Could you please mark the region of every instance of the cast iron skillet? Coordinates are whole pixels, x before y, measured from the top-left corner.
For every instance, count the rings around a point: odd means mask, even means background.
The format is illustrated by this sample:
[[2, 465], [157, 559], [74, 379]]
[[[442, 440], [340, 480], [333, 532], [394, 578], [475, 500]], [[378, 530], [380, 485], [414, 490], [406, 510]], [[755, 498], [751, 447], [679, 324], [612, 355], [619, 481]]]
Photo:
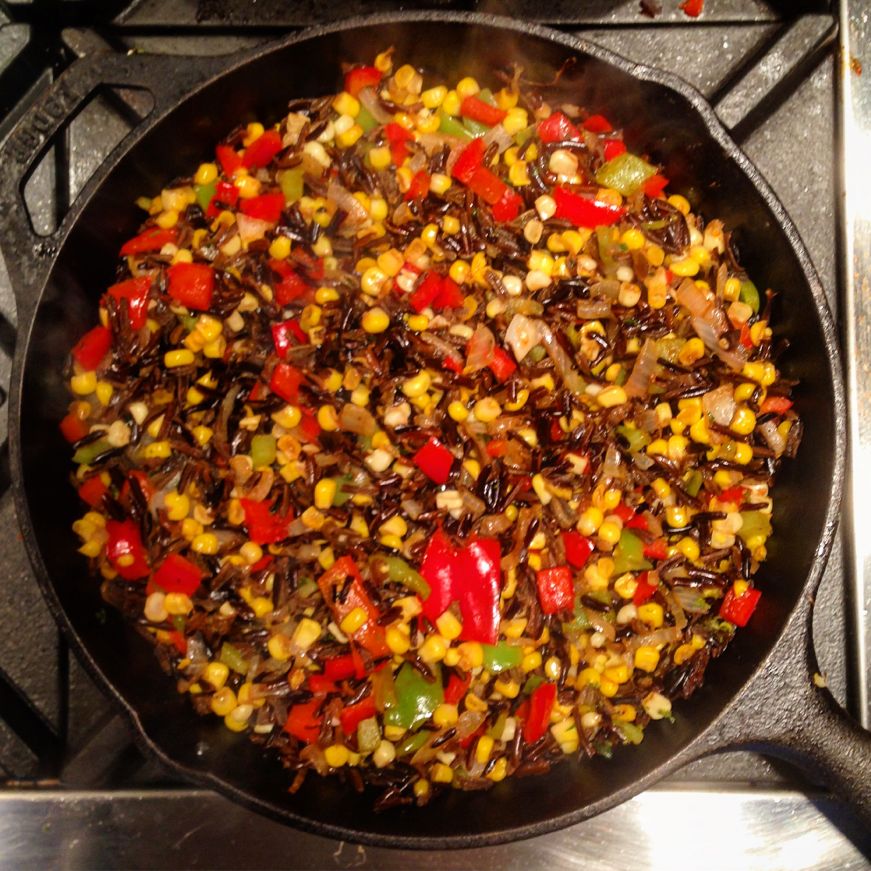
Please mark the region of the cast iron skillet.
[[[123, 708], [141, 743], [173, 771], [283, 821], [321, 834], [387, 846], [430, 848], [482, 846], [543, 833], [583, 820], [629, 798], [695, 757], [726, 747], [749, 746], [795, 761], [871, 817], [871, 737], [846, 718], [827, 692], [811, 685], [817, 667], [809, 636], [811, 603], [831, 544], [842, 487], [845, 436], [843, 391], [835, 329], [808, 255], [783, 208], [695, 90], [676, 78], [634, 64], [586, 42], [529, 24], [475, 14], [399, 13], [311, 30], [240, 56], [213, 58], [100, 55], [74, 65], [19, 122], [2, 151], [0, 167], [0, 230], [18, 302], [18, 332], [10, 409], [11, 467], [23, 536], [44, 594], [68, 638], [98, 682]], [[784, 465], [776, 490], [775, 536], [759, 580], [765, 594], [755, 617], [722, 658], [711, 665], [704, 688], [676, 707], [676, 722], [652, 724], [641, 747], [620, 749], [612, 759], [561, 765], [545, 777], [506, 780], [489, 793], [453, 793], [424, 811], [406, 808], [375, 815], [370, 794], [359, 795], [333, 780], [310, 776], [297, 796], [288, 796], [286, 772], [243, 737], [230, 734], [216, 718], [199, 718], [156, 665], [151, 648], [100, 602], [98, 588], [78, 556], [70, 525], [79, 510], [68, 478], [70, 454], [57, 429], [69, 399], [61, 373], [70, 346], [94, 321], [99, 293], [112, 281], [115, 253], [141, 220], [133, 199], [192, 169], [233, 126], [252, 117], [278, 119], [290, 97], [335, 91], [341, 61], [367, 61], [391, 43], [400, 57], [451, 77], [462, 71], [488, 80], [493, 69], [515, 59], [524, 62], [533, 79], [547, 81], [569, 55], [578, 63], [563, 79], [569, 98], [624, 125], [631, 149], [649, 152], [702, 215], [722, 217], [735, 231], [744, 264], [760, 286], [782, 290], [776, 329], [793, 343], [784, 363], [787, 376], [800, 378], [796, 404], [807, 427], [798, 460]], [[144, 88], [153, 94], [155, 109], [114, 151], [89, 182], [56, 235], [38, 240], [22, 210], [22, 184], [49, 137], [101, 86]]]

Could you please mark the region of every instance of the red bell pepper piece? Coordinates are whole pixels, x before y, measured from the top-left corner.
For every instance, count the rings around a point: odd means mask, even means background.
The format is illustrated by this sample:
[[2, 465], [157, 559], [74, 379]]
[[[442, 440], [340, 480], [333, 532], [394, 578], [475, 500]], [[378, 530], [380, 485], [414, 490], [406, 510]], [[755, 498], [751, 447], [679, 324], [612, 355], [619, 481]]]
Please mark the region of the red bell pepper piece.
[[96, 474], [86, 479], [78, 488], [78, 494], [81, 499], [93, 508], [98, 508], [100, 505], [104, 496], [108, 489], [100, 474]]
[[88, 425], [83, 419], [72, 413], [68, 413], [61, 421], [59, 426], [62, 434], [68, 443], [74, 443], [88, 435], [89, 431]]
[[604, 225], [611, 225], [619, 221], [626, 211], [625, 207], [619, 207], [595, 200], [591, 200], [571, 192], [564, 188], [557, 187], [551, 192], [557, 207], [555, 215], [557, 218], [567, 220], [576, 226], [592, 228]]
[[612, 513], [620, 518], [621, 521], [624, 525], [635, 516], [635, 511], [624, 503], [620, 503], [617, 507], [613, 509]]
[[726, 594], [719, 611], [719, 616], [739, 627], [744, 627], [752, 615], [761, 597], [761, 591], [755, 588], [748, 588], [742, 594], [736, 595], [734, 584]]
[[292, 511], [283, 516], [271, 513], [272, 500], [259, 502], [242, 498], [240, 501], [244, 514], [246, 528], [251, 539], [258, 544], [262, 545], [275, 543], [287, 537], [288, 531], [288, 526], [292, 519]]
[[704, 0], [685, 0], [678, 6], [687, 16], [695, 18], [700, 16], [703, 10]]
[[507, 185], [493, 172], [483, 166], [478, 166], [466, 184], [473, 193], [492, 206], [499, 202], [509, 189]]
[[298, 432], [304, 441], [311, 443], [317, 441], [321, 432], [321, 428], [312, 409], [306, 408], [301, 408], [302, 416], [301, 422], [297, 429]]
[[178, 553], [173, 553], [166, 557], [158, 568], [153, 577], [155, 583], [168, 593], [182, 593], [189, 596], [197, 590], [201, 583], [204, 574], [198, 566]]
[[72, 356], [84, 370], [95, 370], [110, 349], [112, 339], [111, 332], [108, 328], [98, 325], [83, 335], [72, 349]]
[[543, 613], [553, 614], [574, 608], [574, 585], [572, 571], [568, 566], [558, 566], [551, 568], [536, 571], [536, 581], [538, 596]]
[[271, 259], [267, 262], [269, 267], [281, 279], [275, 284], [274, 289], [275, 299], [281, 307], [289, 304], [309, 291], [309, 286], [299, 274], [285, 260]]
[[306, 278], [314, 281], [318, 281], [324, 277], [325, 271], [325, 267], [323, 258], [315, 256], [301, 247], [297, 246], [291, 251], [291, 258]]
[[760, 414], [772, 413], [780, 415], [785, 414], [793, 405], [793, 401], [784, 396], [769, 396], [763, 402], [760, 408]]
[[655, 174], [646, 180], [643, 187], [644, 193], [650, 198], [655, 198], [661, 195], [664, 189], [669, 184], [669, 179], [661, 174]]
[[736, 503], [740, 504], [744, 499], [745, 488], [739, 485], [723, 490], [716, 498], [722, 502]]
[[250, 197], [241, 201], [240, 209], [242, 213], [250, 217], [272, 223], [278, 222], [285, 206], [285, 199], [283, 194], [279, 192]]
[[185, 656], [187, 653], [187, 640], [183, 633], [177, 630], [169, 630], [168, 635], [169, 641], [181, 656]]
[[663, 537], [645, 545], [643, 549], [643, 556], [648, 559], [659, 560], [667, 559], [667, 542]]
[[499, 382], [503, 382], [507, 380], [516, 369], [517, 365], [512, 357], [503, 349], [497, 346], [493, 351], [493, 358], [487, 365]]
[[409, 301], [413, 309], [419, 313], [434, 303], [442, 289], [442, 278], [437, 272], [429, 271], [424, 274], [422, 279], [409, 296]]
[[445, 356], [442, 360], [442, 367], [457, 374], [462, 374], [464, 367], [462, 362], [459, 358], [452, 356]]
[[138, 489], [146, 503], [150, 503], [156, 492], [154, 486], [145, 472], [138, 470], [133, 470], [127, 473], [126, 479], [121, 489], [119, 496], [122, 505], [129, 506], [130, 504], [132, 482], [135, 482]]
[[168, 285], [168, 292], [171, 298], [192, 310], [207, 311], [210, 305], [214, 289], [214, 269], [208, 264], [180, 262], [172, 265], [167, 271]]
[[457, 308], [462, 306], [464, 302], [464, 296], [459, 286], [450, 276], [443, 276], [441, 280], [441, 286], [439, 291], [433, 302], [434, 307], [438, 309], [451, 308]]
[[596, 114], [588, 117], [582, 123], [583, 128], [588, 131], [599, 134], [612, 132], [613, 128], [611, 124], [606, 117], [600, 114]]
[[609, 161], [626, 152], [627, 150], [625, 143], [621, 140], [610, 140], [605, 143], [603, 150], [605, 162]]
[[744, 347], [750, 349], [754, 347], [749, 325], [745, 322], [741, 327], [739, 339], [740, 344]]
[[126, 300], [128, 308], [128, 321], [132, 329], [136, 330], [140, 329], [145, 325], [147, 318], [148, 297], [153, 279], [149, 276], [134, 277], [111, 286], [107, 291], [108, 295], [114, 299], [120, 305], [122, 300]]
[[355, 659], [351, 654], [340, 656], [332, 657], [324, 661], [323, 666], [323, 673], [326, 678], [332, 681], [340, 681], [349, 679], [355, 677], [365, 677], [365, 670], [362, 675], [358, 675]]
[[308, 338], [300, 325], [298, 319], [293, 318], [272, 325], [271, 329], [274, 345], [277, 353], [281, 358], [285, 358], [289, 349], [295, 345], [308, 344]]
[[621, 519], [624, 528], [637, 529], [647, 531], [648, 527], [648, 520], [646, 516], [642, 514], [638, 514], [630, 507], [624, 503], [620, 503], [612, 512]]
[[504, 438], [494, 438], [487, 443], [486, 448], [487, 454], [492, 458], [498, 458], [506, 454], [508, 446], [508, 440]]
[[136, 255], [160, 250], [165, 244], [174, 243], [177, 237], [177, 231], [173, 229], [164, 229], [157, 227], [152, 227], [144, 231], [135, 237], [127, 241], [120, 249], [121, 256]]
[[409, 151], [406, 143], [413, 140], [413, 135], [405, 128], [395, 122], [391, 122], [384, 126], [384, 132], [387, 138], [392, 161], [396, 166], [400, 166], [408, 155]]
[[343, 730], [346, 736], [354, 735], [360, 722], [375, 716], [377, 712], [375, 704], [374, 696], [370, 695], [355, 704], [346, 706], [339, 715], [340, 722]]
[[465, 679], [462, 679], [453, 672], [450, 676], [447, 687], [444, 690], [444, 702], [450, 704], [457, 704], [466, 694], [471, 683], [471, 675], [467, 675]]
[[344, 556], [338, 560], [318, 579], [318, 585], [325, 601], [331, 609], [335, 622], [339, 625], [350, 612], [359, 607], [363, 609], [368, 615], [366, 622], [351, 635], [352, 639], [366, 649], [376, 658], [385, 657], [390, 651], [386, 644], [384, 628], [378, 623], [379, 612], [367, 593], [357, 566], [352, 557]]
[[423, 600], [423, 613], [432, 624], [447, 610], [454, 598], [454, 585], [455, 564], [457, 560], [456, 551], [449, 539], [441, 529], [437, 529], [429, 541], [421, 563], [420, 572], [429, 585], [431, 591], [429, 596]]
[[282, 141], [281, 136], [277, 130], [271, 129], [265, 131], [245, 149], [242, 158], [242, 164], [247, 168], [258, 168], [267, 166], [282, 148]]
[[529, 700], [529, 711], [523, 727], [523, 737], [526, 743], [533, 744], [543, 737], [548, 727], [552, 710], [556, 701], [557, 693], [557, 688], [555, 684], [548, 682], [543, 682], [532, 693]]
[[214, 218], [220, 213], [222, 209], [230, 209], [234, 208], [239, 198], [239, 190], [234, 184], [221, 180], [216, 183], [216, 190], [206, 210], [206, 216], [210, 218]]
[[324, 694], [336, 691], [337, 687], [335, 683], [324, 676], [320, 674], [311, 674], [308, 679], [308, 687], [311, 692], [315, 694]]
[[413, 461], [418, 468], [433, 481], [437, 484], [442, 485], [446, 483], [450, 475], [451, 468], [455, 459], [452, 453], [435, 437], [431, 437], [426, 444], [415, 453]]
[[654, 594], [658, 588], [658, 584], [651, 584], [649, 578], [649, 572], [644, 571], [637, 578], [636, 588], [633, 595], [633, 603], [637, 606], [642, 604], [649, 600]]
[[497, 642], [500, 619], [499, 604], [501, 581], [501, 554], [499, 540], [486, 538], [475, 538], [459, 552], [459, 570], [454, 577], [454, 590], [461, 610], [462, 622], [461, 640], [493, 644]]
[[556, 111], [538, 124], [538, 135], [542, 142], [547, 143], [558, 141], [573, 140], [580, 139], [581, 133], [565, 114], [560, 111]]
[[149, 575], [149, 569], [146, 553], [141, 538], [139, 527], [132, 519], [122, 521], [110, 520], [106, 522], [106, 530], [108, 537], [106, 548], [107, 557], [113, 569], [125, 580], [139, 580]]
[[382, 72], [373, 66], [362, 65], [353, 67], [345, 74], [344, 83], [344, 87], [347, 92], [356, 98], [360, 91], [366, 87], [376, 87], [380, 82], [382, 78]]
[[299, 389], [303, 381], [302, 372], [289, 364], [283, 362], [276, 365], [272, 373], [269, 384], [270, 390], [289, 403], [296, 404], [299, 399]]
[[504, 223], [508, 223], [514, 220], [520, 213], [523, 203], [523, 199], [515, 192], [506, 186], [505, 190], [499, 200], [492, 205], [491, 209], [493, 216], [496, 220]]
[[575, 531], [566, 531], [561, 533], [563, 543], [567, 560], [572, 567], [580, 569], [584, 567], [595, 547], [592, 541], [588, 538]]
[[490, 127], [494, 126], [502, 122], [508, 113], [498, 107], [492, 106], [476, 96], [472, 95], [463, 99], [460, 108], [460, 113], [462, 116]]
[[318, 710], [321, 704], [321, 700], [313, 700], [305, 703], [295, 705], [289, 710], [287, 719], [283, 727], [284, 731], [307, 744], [315, 743], [318, 739], [323, 720], [322, 716], [318, 716]]
[[224, 174], [229, 177], [243, 165], [243, 158], [232, 146], [225, 144], [221, 144], [216, 147], [216, 157]]
[[467, 185], [477, 170], [481, 168], [486, 148], [483, 138], [476, 138], [469, 143], [460, 153], [451, 170], [451, 175], [456, 179]]
[[266, 554], [258, 561], [250, 566], [249, 570], [252, 575], [262, 571], [268, 567], [274, 559], [270, 554]]
[[430, 179], [430, 174], [425, 170], [421, 169], [413, 176], [408, 190], [404, 193], [403, 198], [406, 201], [410, 201], [423, 198], [429, 193]]

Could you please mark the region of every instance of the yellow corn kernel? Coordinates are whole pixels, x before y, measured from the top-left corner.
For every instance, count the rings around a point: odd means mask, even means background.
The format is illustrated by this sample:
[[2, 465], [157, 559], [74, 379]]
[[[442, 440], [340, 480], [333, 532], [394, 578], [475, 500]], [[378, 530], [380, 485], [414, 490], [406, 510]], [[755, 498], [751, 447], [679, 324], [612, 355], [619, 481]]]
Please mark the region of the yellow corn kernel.
[[189, 541], [191, 541], [198, 535], [202, 533], [203, 529], [202, 524], [192, 518], [188, 517], [183, 520], [182, 523], [181, 529], [183, 537]]
[[[452, 215], [445, 215], [442, 219], [442, 231], [447, 235], [453, 235], [460, 231], [460, 224], [459, 219]], [[455, 281], [457, 280], [452, 273], [451, 276]], [[463, 262], [465, 261], [454, 261], [454, 263]]]
[[202, 163], [198, 168], [194, 176], [194, 182], [198, 185], [207, 185], [216, 180], [218, 173], [217, 166], [213, 163]]
[[346, 91], [342, 91], [333, 99], [332, 106], [339, 115], [347, 115], [355, 118], [359, 114], [360, 108], [360, 103], [356, 98]]
[[686, 536], [679, 541], [676, 546], [678, 551], [691, 561], [695, 561], [699, 558], [700, 552], [699, 544], [693, 538]]
[[254, 541], [246, 541], [240, 548], [240, 555], [248, 565], [254, 565], [262, 559], [263, 555], [262, 547]]
[[688, 509], [683, 506], [667, 506], [665, 512], [666, 522], [670, 527], [678, 529], [686, 526], [691, 518]]
[[270, 656], [279, 662], [283, 662], [289, 659], [293, 653], [293, 646], [290, 638], [283, 634], [279, 633], [275, 633], [269, 639], [267, 643], [267, 648]]
[[612, 548], [619, 541], [621, 534], [621, 527], [617, 524], [611, 521], [605, 521], [599, 526], [598, 534], [600, 542]]
[[649, 625], [654, 629], [662, 626], [664, 617], [662, 605], [655, 602], [647, 602], [637, 607], [638, 618]]
[[626, 403], [628, 398], [623, 387], [616, 385], [612, 385], [607, 387], [597, 394], [597, 400], [600, 405], [605, 408], [612, 408]]
[[614, 591], [622, 598], [627, 600], [632, 598], [637, 587], [637, 582], [631, 573], [625, 573], [614, 582]]
[[685, 343], [678, 355], [678, 360], [682, 365], [687, 366], [691, 365], [701, 359], [705, 353], [705, 348], [703, 342], [698, 338], [692, 338]]
[[598, 687], [601, 679], [601, 673], [592, 667], [587, 667], [580, 672], [576, 680], [576, 688], [583, 689], [588, 686]]
[[671, 460], [678, 461], [682, 460], [686, 454], [686, 449], [689, 443], [687, 438], [679, 434], [675, 434], [668, 438], [667, 449], [667, 455]]
[[530, 178], [528, 172], [526, 160], [518, 160], [509, 167], [509, 182], [515, 187], [525, 186], [530, 184]]
[[402, 391], [408, 398], [416, 398], [421, 396], [431, 387], [431, 375], [425, 370], [421, 370], [418, 374], [406, 380], [402, 385]]
[[258, 596], [253, 599], [250, 604], [255, 616], [259, 618], [263, 618], [273, 610], [271, 599], [263, 596]]
[[735, 458], [735, 462], [742, 465], [748, 464], [753, 459], [753, 452], [751, 446], [742, 442], [734, 442]]
[[438, 762], [432, 768], [430, 775], [432, 782], [449, 784], [453, 781], [454, 775], [453, 769], [444, 763]]
[[701, 444], [710, 444], [710, 432], [706, 417], [700, 417], [698, 421], [691, 425], [689, 430], [692, 440]]
[[301, 620], [294, 631], [292, 637], [292, 641], [295, 647], [300, 650], [306, 650], [319, 640], [322, 633], [322, 628], [320, 624], [313, 620], [306, 617]]
[[168, 368], [172, 368], [184, 366], [192, 364], [195, 358], [194, 353], [188, 349], [168, 351], [164, 355], [164, 365]]
[[474, 413], [476, 418], [480, 421], [485, 423], [495, 421], [501, 414], [501, 408], [497, 400], [492, 397], [484, 397], [476, 402], [474, 406]]
[[741, 435], [749, 435], [755, 429], [756, 423], [756, 416], [750, 409], [745, 406], [739, 406], [736, 410], [730, 425], [731, 430]]
[[459, 645], [457, 649], [460, 655], [460, 663], [464, 670], [469, 670], [483, 666], [483, 649], [480, 643], [476, 642], [464, 642]]
[[340, 744], [335, 744], [328, 747], [324, 750], [324, 756], [325, 760], [330, 767], [336, 768], [344, 766], [348, 762], [349, 752], [345, 746]]
[[423, 661], [429, 663], [434, 663], [443, 660], [448, 648], [448, 644], [442, 636], [437, 634], [431, 634], [426, 639], [419, 649], [418, 654]]
[[410, 649], [410, 640], [408, 627], [404, 625], [402, 629], [397, 625], [392, 625], [386, 630], [385, 639], [388, 647], [392, 653], [399, 655], [403, 655]]
[[337, 431], [339, 427], [338, 415], [334, 407], [327, 405], [323, 405], [318, 409], [317, 418], [318, 423], [324, 431], [333, 432]]
[[286, 237], [282, 235], [276, 237], [271, 243], [269, 249], [269, 255], [273, 258], [280, 260], [284, 260], [290, 255], [291, 249], [291, 241]]
[[146, 459], [166, 459], [171, 456], [172, 450], [169, 441], [162, 440], [153, 442], [145, 447], [142, 452], [142, 456]]
[[449, 728], [457, 724], [458, 718], [458, 708], [456, 704], [442, 703], [436, 709], [433, 713], [433, 721], [436, 726], [440, 728]]
[[109, 382], [103, 381], [98, 381], [96, 384], [95, 390], [97, 398], [101, 405], [105, 406], [108, 405], [111, 400], [114, 390], [113, 386]]
[[430, 183], [430, 191], [437, 195], [442, 195], [448, 191], [452, 185], [451, 177], [443, 173], [435, 173], [431, 176]]
[[462, 402], [455, 400], [450, 403], [448, 407], [448, 414], [455, 422], [463, 422], [469, 417], [469, 411]]
[[155, 220], [155, 222], [161, 229], [169, 229], [173, 227], [178, 223], [179, 217], [178, 211], [175, 209], [166, 209], [159, 214]]
[[335, 140], [337, 145], [342, 148], [349, 148], [355, 144], [364, 134], [363, 128], [358, 124], [354, 123], [344, 131], [336, 134]]
[[673, 660], [676, 665], [681, 665], [690, 659], [696, 651], [692, 644], [682, 644], [674, 651]]
[[89, 371], [72, 376], [70, 380], [70, 385], [73, 392], [77, 395], [85, 396], [94, 392], [97, 387], [97, 377], [94, 371]]
[[644, 247], [646, 241], [643, 233], [636, 228], [631, 228], [623, 233], [620, 238], [620, 242], [629, 250], [639, 250]]
[[440, 635], [449, 642], [458, 638], [462, 631], [462, 625], [451, 611], [445, 611], [436, 621], [436, 627]]
[[190, 500], [188, 496], [184, 494], [179, 494], [175, 489], [165, 495], [164, 502], [168, 519], [172, 521], [180, 521], [187, 517], [190, 511]]
[[622, 684], [628, 681], [630, 677], [630, 670], [626, 664], [622, 663], [618, 665], [605, 668], [603, 675], [604, 677], [617, 683], [618, 684]]
[[201, 678], [210, 684], [216, 690], [220, 690], [225, 684], [229, 676], [229, 669], [223, 662], [213, 661], [208, 664], [204, 670]]
[[194, 552], [206, 555], [213, 555], [217, 553], [219, 548], [219, 543], [217, 538], [214, 533], [206, 533], [204, 532], [194, 537], [191, 543], [191, 548]]
[[488, 708], [487, 702], [482, 699], [474, 693], [470, 692], [464, 697], [464, 703], [467, 710], [478, 712], [486, 712]]
[[477, 741], [475, 753], [476, 760], [479, 764], [484, 765], [488, 762], [495, 742], [493, 738], [484, 733]]
[[439, 85], [423, 91], [420, 96], [421, 101], [426, 109], [436, 109], [442, 104], [448, 92], [447, 87]]
[[373, 307], [364, 313], [361, 320], [361, 324], [365, 332], [372, 334], [382, 333], [387, 329], [390, 323], [390, 317], [381, 307]]
[[690, 212], [690, 204], [686, 198], [678, 194], [675, 194], [668, 197], [668, 203], [673, 206], [685, 216]]
[[659, 661], [660, 655], [656, 648], [648, 645], [644, 645], [637, 648], [634, 655], [634, 664], [635, 668], [648, 672], [653, 672], [656, 668]]
[[579, 532], [586, 536], [593, 536], [603, 523], [604, 517], [603, 512], [598, 508], [594, 506], [590, 506], [580, 516], [577, 526]]
[[671, 263], [670, 268], [674, 275], [682, 277], [691, 277], [697, 274], [699, 270], [699, 262], [693, 259], [687, 256], [687, 258], [677, 261]]
[[605, 697], [610, 698], [616, 696], [619, 690], [619, 684], [611, 679], [604, 676], [601, 676], [599, 683], [599, 690]]
[[235, 693], [228, 687], [223, 687], [214, 693], [210, 702], [211, 710], [218, 716], [224, 717], [230, 714], [236, 708], [237, 704]]
[[725, 300], [730, 301], [739, 300], [741, 283], [736, 277], [731, 277], [726, 280], [723, 289], [723, 296]]

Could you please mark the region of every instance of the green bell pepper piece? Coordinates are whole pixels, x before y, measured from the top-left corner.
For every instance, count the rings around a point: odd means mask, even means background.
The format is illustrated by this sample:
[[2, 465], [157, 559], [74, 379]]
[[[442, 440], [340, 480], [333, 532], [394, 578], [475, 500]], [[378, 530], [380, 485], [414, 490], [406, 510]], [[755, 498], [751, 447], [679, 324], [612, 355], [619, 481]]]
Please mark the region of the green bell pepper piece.
[[213, 181], [207, 184], [195, 186], [195, 194], [197, 202], [201, 209], [205, 211], [209, 205], [216, 192], [216, 182]]
[[402, 756], [413, 754], [423, 746], [433, 733], [427, 730], [423, 730], [406, 737], [396, 748], [397, 755]]
[[772, 528], [769, 515], [759, 511], [740, 512], [743, 522], [738, 534], [746, 543], [752, 538], [762, 534], [766, 538], [772, 534]]
[[376, 717], [371, 717], [360, 722], [357, 727], [357, 740], [360, 753], [367, 753], [372, 752], [379, 746], [381, 738], [381, 731]]
[[436, 680], [431, 684], [415, 669], [406, 662], [400, 669], [395, 679], [395, 700], [388, 703], [384, 715], [384, 723], [406, 729], [414, 729], [427, 720], [444, 700], [444, 694], [439, 672], [436, 667]]
[[468, 118], [464, 118], [463, 123], [471, 135], [476, 138], [479, 137], [484, 136], [491, 128], [486, 125]]
[[696, 497], [703, 483], [703, 477], [700, 471], [696, 469], [693, 469], [685, 476], [683, 484], [686, 491], [691, 497]]
[[106, 439], [99, 439], [81, 447], [73, 454], [73, 462], [80, 464], [89, 465], [98, 456], [104, 452], [111, 449], [111, 446]]
[[522, 658], [522, 649], [506, 642], [500, 642], [495, 645], [482, 644], [484, 667], [493, 673], [498, 673], [520, 665]]
[[740, 301], [750, 306], [755, 315], [758, 313], [760, 308], [760, 295], [758, 290], [754, 283], [749, 280], [744, 280], [740, 286], [739, 297]]
[[614, 241], [610, 226], [601, 226], [596, 228], [596, 236], [600, 257], [603, 267], [604, 274], [608, 276], [612, 276], [616, 273], [617, 267], [614, 257], [615, 250], [620, 247], [620, 243]]
[[355, 120], [366, 134], [378, 126], [378, 122], [365, 106], [361, 104], [358, 114]]
[[401, 584], [424, 599], [428, 598], [431, 592], [430, 586], [424, 578], [403, 559], [397, 556], [380, 554], [375, 557], [381, 562], [386, 570], [389, 581]]
[[664, 338], [657, 341], [657, 350], [659, 356], [671, 363], [678, 363], [680, 351], [686, 343], [686, 340], [677, 338], [670, 339]]
[[616, 576], [629, 571], [638, 571], [652, 568], [652, 565], [643, 556], [643, 543], [641, 539], [629, 531], [624, 529], [621, 533], [620, 539], [614, 550], [614, 572]]
[[612, 724], [625, 740], [632, 744], [637, 745], [642, 742], [644, 734], [643, 729], [633, 723], [624, 721], [619, 719], [613, 719]]
[[333, 505], [339, 507], [343, 506], [353, 497], [353, 493], [347, 491], [343, 488], [347, 484], [351, 484], [353, 480], [352, 476], [348, 475], [341, 475], [334, 478], [337, 485], [336, 493], [333, 499]]
[[476, 96], [485, 103], [496, 108], [497, 103], [495, 97], [490, 89], [484, 88], [479, 91], [475, 96]]
[[520, 146], [524, 144], [534, 135], [536, 128], [532, 125], [531, 125], [517, 132], [514, 137], [516, 143]]
[[277, 449], [275, 436], [266, 434], [254, 435], [251, 442], [251, 456], [254, 467], [259, 468], [272, 465], [276, 458]]
[[235, 646], [228, 642], [223, 642], [219, 656], [219, 661], [233, 671], [244, 674], [248, 671], [248, 663], [240, 651]]
[[472, 134], [463, 125], [458, 119], [444, 113], [440, 113], [440, 119], [439, 132], [465, 140], [469, 140], [473, 138]]
[[628, 152], [624, 152], [606, 163], [598, 171], [595, 177], [597, 182], [602, 186], [612, 188], [624, 195], [630, 195], [639, 189], [647, 179], [656, 174], [656, 168], [639, 157]]
[[529, 695], [542, 684], [546, 681], [542, 676], [533, 674], [528, 677], [522, 689], [522, 694]]
[[626, 439], [630, 452], [638, 452], [644, 449], [650, 442], [650, 437], [645, 431], [641, 430], [636, 427], [625, 424], [621, 424], [615, 430]]
[[546, 355], [546, 349], [541, 345], [535, 345], [528, 353], [528, 357], [532, 363], [538, 363], [542, 361]]
[[303, 196], [304, 188], [304, 171], [301, 165], [283, 171], [279, 179], [279, 184], [286, 201], [290, 203], [294, 202]]

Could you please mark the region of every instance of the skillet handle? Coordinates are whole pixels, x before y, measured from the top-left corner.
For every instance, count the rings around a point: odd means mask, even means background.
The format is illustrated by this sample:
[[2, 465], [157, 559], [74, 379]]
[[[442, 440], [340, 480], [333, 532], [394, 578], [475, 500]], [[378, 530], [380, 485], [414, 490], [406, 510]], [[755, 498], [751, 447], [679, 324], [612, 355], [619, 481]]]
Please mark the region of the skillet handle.
[[144, 90], [153, 96], [154, 108], [135, 125], [116, 148], [116, 152], [126, 149], [133, 140], [139, 137], [151, 118], [158, 117], [192, 89], [227, 63], [223, 58], [135, 54], [126, 56], [109, 52], [86, 57], [74, 63], [26, 109], [0, 147], [0, 247], [15, 297], [19, 329], [24, 332], [29, 328], [39, 294], [62, 239], [78, 210], [77, 204], [84, 201], [112, 163], [111, 157], [95, 172], [58, 228], [47, 236], [37, 235], [30, 220], [23, 193], [25, 185], [37, 164], [57, 136], [85, 105], [93, 93], [102, 86]]

